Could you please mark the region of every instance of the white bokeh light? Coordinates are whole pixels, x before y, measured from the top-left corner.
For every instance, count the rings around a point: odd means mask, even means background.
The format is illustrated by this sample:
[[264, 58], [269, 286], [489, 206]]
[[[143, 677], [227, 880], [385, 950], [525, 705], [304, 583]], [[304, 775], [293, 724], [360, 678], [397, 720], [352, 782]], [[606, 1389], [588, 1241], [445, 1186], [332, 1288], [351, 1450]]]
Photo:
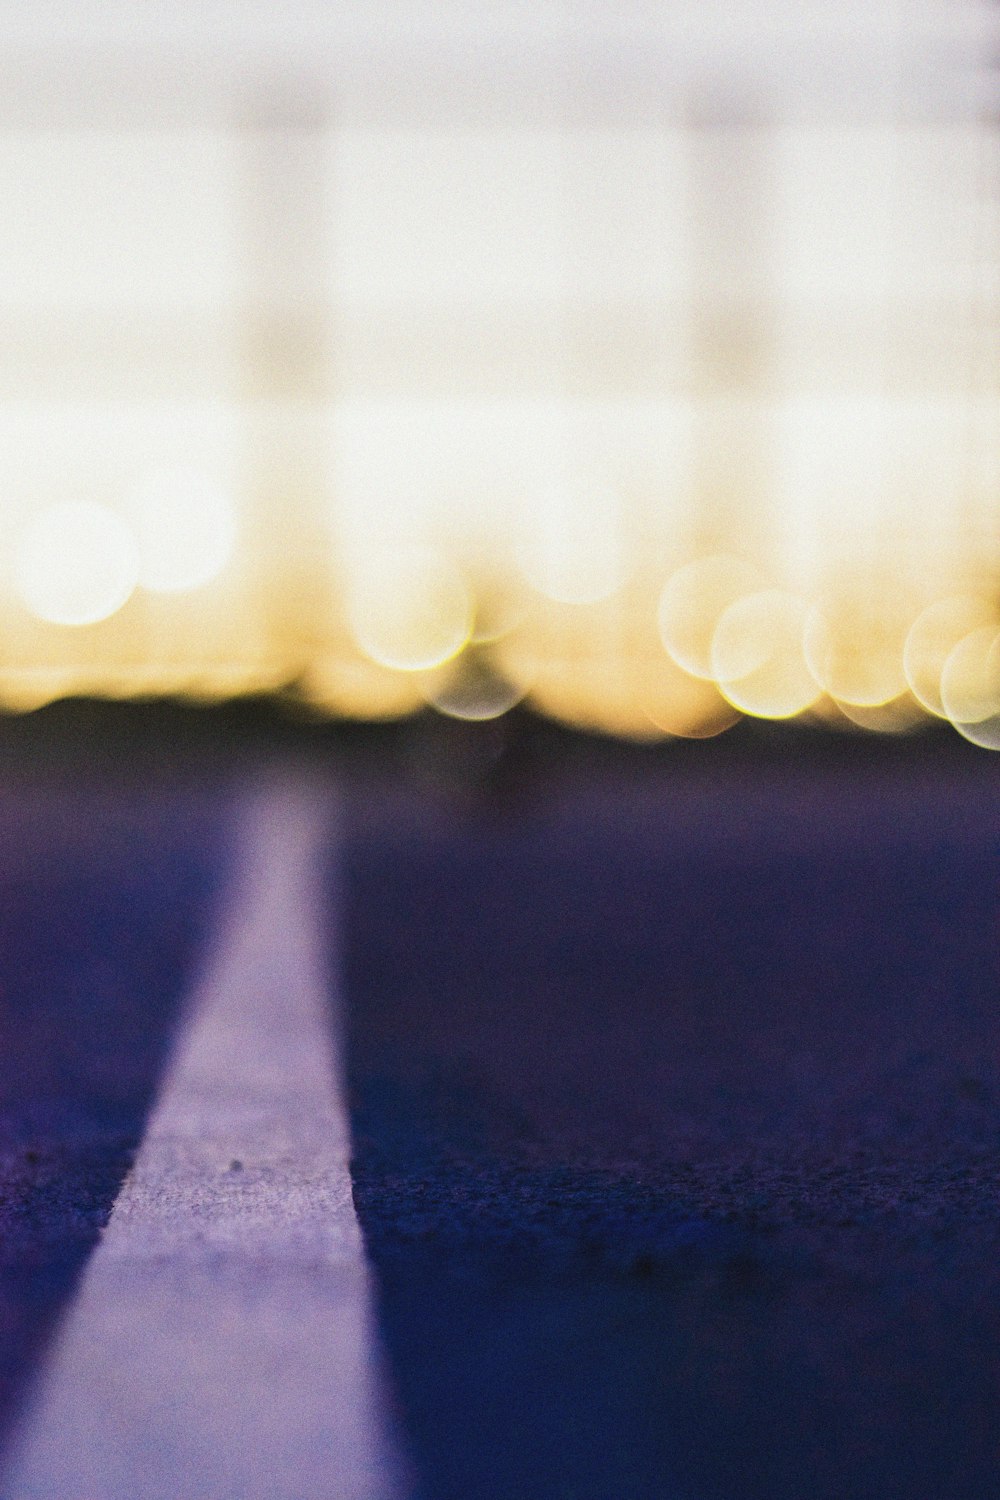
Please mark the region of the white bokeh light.
[[435, 668], [456, 656], [468, 642], [474, 619], [474, 602], [460, 568], [444, 553], [435, 547], [413, 545], [371, 550], [354, 555], [346, 592], [348, 622], [355, 643], [371, 661], [396, 671], [420, 671]]
[[139, 564], [139, 583], [148, 590], [165, 593], [178, 593], [200, 588], [213, 581], [224, 569], [233, 555], [237, 530], [235, 512], [230, 496], [209, 474], [197, 469], [178, 468], [155, 471], [146, 476], [130, 498], [129, 513], [137, 541]]
[[90, 502], [57, 502], [43, 509], [28, 522], [18, 541], [14, 562], [16, 587], [26, 607], [41, 620], [61, 625], [84, 626], [108, 618], [124, 605], [136, 586], [138, 571], [136, 547], [129, 528], [112, 510]]

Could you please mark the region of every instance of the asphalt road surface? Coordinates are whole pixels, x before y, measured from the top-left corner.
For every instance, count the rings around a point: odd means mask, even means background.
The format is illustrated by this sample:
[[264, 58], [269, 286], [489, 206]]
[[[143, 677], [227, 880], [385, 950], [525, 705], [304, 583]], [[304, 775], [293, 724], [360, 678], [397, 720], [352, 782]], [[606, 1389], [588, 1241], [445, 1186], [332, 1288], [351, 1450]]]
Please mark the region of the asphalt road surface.
[[6, 732], [0, 805], [0, 1416], [4, 1445], [0, 1497], [133, 1498], [476, 1500], [987, 1500], [1000, 1494], [1000, 965], [999, 762], [952, 739], [883, 742], [735, 734], [716, 744], [639, 752], [509, 728], [474, 736], [424, 728], [344, 743], [310, 730], [192, 736], [165, 717], [138, 735], [110, 713]]

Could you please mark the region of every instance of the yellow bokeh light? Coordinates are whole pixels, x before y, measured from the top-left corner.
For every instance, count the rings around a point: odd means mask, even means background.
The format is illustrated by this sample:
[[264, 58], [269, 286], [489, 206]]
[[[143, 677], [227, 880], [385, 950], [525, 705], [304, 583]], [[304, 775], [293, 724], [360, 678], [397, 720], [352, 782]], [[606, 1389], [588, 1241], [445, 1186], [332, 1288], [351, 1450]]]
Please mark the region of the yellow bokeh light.
[[367, 551], [352, 558], [346, 598], [348, 625], [359, 649], [375, 663], [398, 671], [415, 672], [438, 666], [460, 653], [470, 638], [474, 620], [474, 602], [462, 572], [440, 551], [430, 547], [413, 546]]
[[414, 674], [394, 671], [357, 654], [342, 652], [335, 655], [317, 655], [301, 685], [306, 699], [319, 710], [343, 717], [379, 721], [402, 717], [419, 708], [424, 703]]
[[494, 648], [505, 675], [529, 690], [531, 701], [542, 711], [578, 727], [648, 742], [669, 737], [704, 738], [720, 733], [735, 722], [739, 714], [721, 698], [714, 684], [685, 673], [664, 652], [656, 633], [651, 591], [636, 580], [629, 591], [588, 609], [554, 606], [541, 610], [518, 630]]
[[803, 646], [806, 661], [818, 685], [831, 697], [842, 703], [869, 708], [885, 704], [907, 691], [908, 685], [903, 662], [904, 646], [913, 617], [890, 602], [880, 610], [860, 604], [825, 611], [818, 608], [811, 610], [805, 623]]
[[762, 584], [759, 572], [744, 559], [723, 554], [704, 557], [684, 565], [673, 574], [662, 590], [657, 611], [657, 622], [662, 644], [675, 663], [692, 676], [714, 681], [715, 671], [712, 660], [713, 635], [722, 615], [739, 597], [761, 590]]
[[58, 502], [43, 509], [29, 521], [18, 541], [14, 560], [15, 582], [22, 601], [39, 620], [70, 627], [94, 624], [115, 614], [131, 596], [138, 579], [138, 554], [132, 535], [125, 523], [106, 507], [90, 502]]
[[911, 691], [919, 703], [932, 714], [945, 718], [949, 717], [941, 698], [941, 677], [947, 659], [956, 646], [970, 633], [989, 625], [996, 615], [986, 601], [970, 595], [954, 595], [934, 602], [921, 612], [907, 635], [903, 655], [904, 670]]
[[983, 748], [1000, 749], [1000, 634], [993, 625], [970, 632], [949, 654], [941, 675], [941, 698], [947, 716], [956, 729], [966, 738]]
[[670, 658], [664, 655], [657, 659], [648, 661], [639, 692], [639, 699], [643, 711], [653, 724], [672, 737], [695, 739], [712, 738], [732, 727], [740, 717], [739, 712], [721, 696], [715, 684], [683, 672]]
[[576, 663], [571, 673], [557, 670], [540, 671], [529, 700], [546, 714], [574, 727], [643, 742], [650, 742], [668, 738], [668, 733], [650, 717], [635, 685], [623, 679], [612, 663], [597, 658]]
[[130, 515], [138, 549], [140, 585], [152, 591], [165, 593], [184, 592], [207, 585], [224, 570], [233, 553], [236, 536], [235, 509], [229, 496], [205, 473], [196, 469], [160, 470], [149, 475], [131, 497]]
[[926, 710], [910, 693], [905, 693], [880, 705], [868, 706], [830, 701], [832, 709], [847, 722], [870, 733], [902, 735], [911, 732], [927, 722]]
[[[633, 26], [612, 6], [555, 6], [541, 46], [533, 6], [482, 6], [470, 30], [454, 5], [407, 7], [402, 27], [361, 6], [346, 52], [339, 8], [294, 5], [283, 15], [281, 80], [262, 64], [274, 51], [264, 8], [234, 6], [233, 34], [160, 16], [136, 86], [133, 14], [72, 26], [56, 47], [68, 87], [51, 87], [53, 7], [23, 7], [24, 76], [0, 139], [6, 210], [0, 229], [7, 399], [0, 404], [0, 448], [6, 468], [0, 547], [0, 696], [19, 705], [60, 694], [297, 692], [328, 713], [382, 719], [430, 705], [464, 719], [499, 714], [523, 696], [570, 723], [635, 737], [715, 734], [745, 712], [900, 732], [934, 713], [983, 743], [993, 736], [993, 633], [1000, 630], [1000, 411], [995, 331], [1000, 305], [996, 225], [995, 14], [979, 0], [838, 7], [825, 0], [698, 6], [687, 0]], [[188, 62], [248, 108], [206, 115], [184, 81]], [[482, 90], [482, 57], [501, 49], [504, 87]], [[570, 90], [569, 113], [526, 106]], [[110, 626], [72, 633], [116, 613], [136, 586], [139, 596]]]
[[821, 694], [805, 660], [801, 644], [808, 605], [800, 597], [778, 590], [766, 590], [745, 596], [732, 604], [722, 615], [712, 638], [712, 669], [724, 697], [741, 711], [761, 718], [790, 718], [811, 706]]
[[502, 716], [524, 697], [527, 684], [502, 675], [484, 654], [470, 649], [452, 663], [431, 674], [421, 684], [424, 701], [446, 716], [471, 722], [485, 722]]

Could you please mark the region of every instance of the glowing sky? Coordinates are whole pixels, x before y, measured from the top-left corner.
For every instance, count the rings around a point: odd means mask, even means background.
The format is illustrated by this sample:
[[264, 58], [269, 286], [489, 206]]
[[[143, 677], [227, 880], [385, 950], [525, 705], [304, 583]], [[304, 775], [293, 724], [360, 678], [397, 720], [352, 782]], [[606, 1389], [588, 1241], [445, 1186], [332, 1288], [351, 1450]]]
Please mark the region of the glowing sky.
[[[572, 721], [638, 735], [715, 732], [739, 711], [781, 717], [806, 711], [897, 729], [930, 712], [975, 724], [996, 652], [953, 654], [971, 632], [993, 630], [1000, 557], [997, 397], [997, 135], [987, 120], [996, 20], [984, 6], [911, 4], [290, 6], [0, 6], [0, 176], [6, 200], [0, 235], [0, 692], [17, 705], [72, 689], [219, 692], [296, 681], [333, 712], [387, 715], [424, 703], [509, 706], [520, 695]], [[695, 670], [673, 632], [701, 640], [705, 670]], [[735, 592], [704, 581], [743, 577]]]

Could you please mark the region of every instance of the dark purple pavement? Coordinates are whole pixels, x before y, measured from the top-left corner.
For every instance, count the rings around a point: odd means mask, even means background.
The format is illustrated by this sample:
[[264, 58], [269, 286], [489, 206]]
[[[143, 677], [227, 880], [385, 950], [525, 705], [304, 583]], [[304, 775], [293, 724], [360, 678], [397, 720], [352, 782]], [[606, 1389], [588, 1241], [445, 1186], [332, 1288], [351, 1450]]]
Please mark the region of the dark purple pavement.
[[0, 739], [0, 984], [0, 1419], [10, 1419], [40, 1362], [141, 1137], [223, 870], [231, 789], [259, 760], [292, 752], [327, 770], [347, 799], [344, 830], [330, 857], [331, 939], [344, 961], [356, 1204], [366, 1237], [402, 1435], [423, 1500], [984, 1500], [1000, 1495], [1000, 779], [1000, 761], [940, 734], [897, 744], [747, 728], [712, 744], [637, 751], [579, 739], [524, 721], [470, 732], [430, 723], [384, 733], [333, 731], [235, 711], [219, 716], [77, 707], [4, 727]]
[[429, 1500], [932, 1500], [986, 1500], [1000, 1489], [1000, 762], [946, 741], [799, 743], [789, 740], [575, 756], [511, 814], [470, 801], [463, 811], [401, 787], [355, 794], [348, 860], [347, 968], [356, 1149], [355, 1196], [381, 1291], [382, 1316], [407, 1429]]
[[16, 1414], [49, 1335], [74, 1289], [138, 1145], [194, 958], [210, 916], [223, 836], [217, 797], [129, 778], [56, 774], [37, 772], [21, 759], [7, 766], [0, 790], [0, 1380], [0, 1441]]

